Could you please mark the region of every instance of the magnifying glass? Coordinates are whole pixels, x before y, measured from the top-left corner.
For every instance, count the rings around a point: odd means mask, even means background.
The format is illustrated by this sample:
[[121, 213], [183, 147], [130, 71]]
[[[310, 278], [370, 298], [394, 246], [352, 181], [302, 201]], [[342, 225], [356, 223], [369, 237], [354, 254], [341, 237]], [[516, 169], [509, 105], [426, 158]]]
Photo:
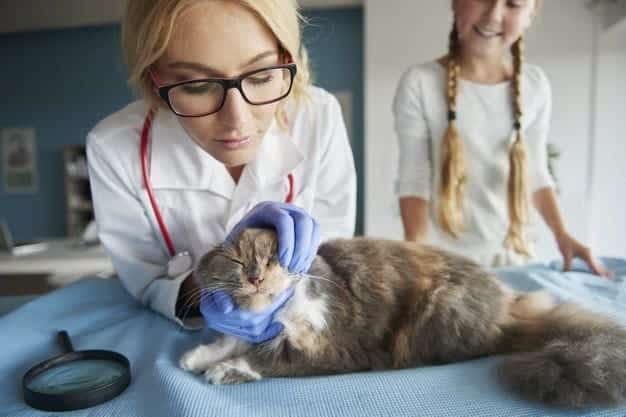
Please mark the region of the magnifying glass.
[[122, 393], [130, 383], [131, 378], [130, 369], [130, 364], [127, 358], [116, 352], [101, 350], [95, 350], [75, 351], [67, 332], [61, 330], [58, 334], [59, 341], [64, 349], [65, 353], [37, 364], [24, 375], [22, 382], [24, 399], [27, 404], [37, 409], [49, 411], [70, 411], [90, 407], [107, 401]]

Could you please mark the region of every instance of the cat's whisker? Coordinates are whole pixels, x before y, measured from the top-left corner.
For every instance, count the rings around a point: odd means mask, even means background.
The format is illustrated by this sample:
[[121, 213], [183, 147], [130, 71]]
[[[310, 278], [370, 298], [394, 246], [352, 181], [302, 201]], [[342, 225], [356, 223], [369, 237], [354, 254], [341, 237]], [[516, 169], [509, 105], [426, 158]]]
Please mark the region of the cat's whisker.
[[186, 293], [183, 297], [182, 306], [183, 309], [181, 313], [181, 320], [183, 321], [187, 319], [194, 306], [194, 302], [193, 297], [195, 297], [202, 293], [202, 288], [198, 289], [195, 289]]
[[300, 274], [301, 278], [316, 279], [322, 281], [326, 281], [334, 285], [338, 288], [342, 290], [346, 290], [345, 289], [334, 281], [330, 279], [323, 277], [315, 275], [308, 274], [304, 273], [306, 274]]
[[206, 286], [203, 287], [195, 288], [182, 294], [181, 293], [182, 301], [183, 305], [187, 305], [192, 306], [195, 302], [199, 302], [203, 294], [207, 295], [215, 291], [222, 291], [231, 292], [237, 288], [235, 285], [227, 285], [222, 284], [218, 285]]
[[193, 289], [182, 294], [181, 295], [182, 299], [182, 303], [185, 304], [191, 303], [191, 302], [196, 295], [204, 289], [202, 288], [193, 288]]
[[[192, 306], [190, 303], [189, 305], [185, 305], [185, 307], [182, 313], [181, 321], [183, 321], [187, 319], [190, 312], [192, 308]], [[180, 330], [182, 330], [181, 328]]]
[[239, 288], [238, 286], [234, 285], [212, 285], [204, 288], [204, 291], [205, 289], [207, 293], [210, 293], [218, 291], [223, 291], [228, 293], [232, 293]]
[[201, 293], [201, 294], [198, 300], [198, 304], [200, 305], [205, 299], [209, 297], [209, 294], [207, 293]]
[[[183, 294], [182, 297], [183, 297], [182, 302], [183, 308], [181, 320], [187, 319], [194, 306], [199, 305], [201, 300], [204, 288], [195, 288]], [[198, 304], [195, 303], [196, 299]]]

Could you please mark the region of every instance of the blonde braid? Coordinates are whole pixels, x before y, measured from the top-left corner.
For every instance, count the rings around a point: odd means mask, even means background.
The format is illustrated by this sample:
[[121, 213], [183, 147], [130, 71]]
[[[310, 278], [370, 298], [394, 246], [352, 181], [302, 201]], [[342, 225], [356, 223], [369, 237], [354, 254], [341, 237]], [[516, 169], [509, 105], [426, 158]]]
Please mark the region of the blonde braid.
[[506, 247], [512, 247], [517, 253], [530, 256], [529, 246], [524, 231], [524, 226], [527, 221], [528, 211], [527, 154], [522, 131], [522, 119], [523, 115], [522, 102], [523, 54], [524, 50], [523, 37], [513, 44], [511, 49], [514, 69], [512, 88], [514, 118], [515, 138], [510, 150], [510, 171], [508, 185], [508, 201], [510, 225], [505, 243]]
[[442, 170], [439, 190], [438, 221], [443, 230], [456, 238], [463, 229], [463, 200], [466, 175], [464, 156], [464, 148], [456, 122], [457, 99], [460, 74], [460, 67], [458, 60], [459, 40], [455, 24], [450, 34], [449, 53], [447, 67], [447, 85], [448, 125], [442, 142], [441, 155]]

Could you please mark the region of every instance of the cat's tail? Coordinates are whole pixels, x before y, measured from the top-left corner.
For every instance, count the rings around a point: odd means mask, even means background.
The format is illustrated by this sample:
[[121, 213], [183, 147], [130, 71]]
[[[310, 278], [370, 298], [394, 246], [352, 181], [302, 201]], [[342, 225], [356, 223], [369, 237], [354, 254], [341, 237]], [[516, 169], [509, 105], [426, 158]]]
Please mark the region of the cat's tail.
[[518, 297], [511, 307], [513, 322], [505, 327], [501, 353], [513, 353], [505, 358], [499, 369], [499, 374], [505, 383], [526, 397], [553, 405], [578, 408], [582, 407], [614, 405], [626, 401], [626, 329], [604, 317], [584, 310], [572, 304], [564, 304], [553, 307], [531, 295]]

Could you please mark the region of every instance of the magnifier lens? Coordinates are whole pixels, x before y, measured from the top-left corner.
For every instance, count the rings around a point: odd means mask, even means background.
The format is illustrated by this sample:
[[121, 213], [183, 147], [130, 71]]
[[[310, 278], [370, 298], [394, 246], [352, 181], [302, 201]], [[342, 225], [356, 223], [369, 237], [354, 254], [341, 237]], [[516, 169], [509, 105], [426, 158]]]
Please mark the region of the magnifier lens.
[[53, 395], [90, 391], [107, 386], [117, 381], [123, 376], [126, 371], [125, 367], [120, 363], [113, 361], [93, 359], [83, 359], [56, 365], [36, 376], [32, 380], [27, 383], [27, 388], [38, 393]]

